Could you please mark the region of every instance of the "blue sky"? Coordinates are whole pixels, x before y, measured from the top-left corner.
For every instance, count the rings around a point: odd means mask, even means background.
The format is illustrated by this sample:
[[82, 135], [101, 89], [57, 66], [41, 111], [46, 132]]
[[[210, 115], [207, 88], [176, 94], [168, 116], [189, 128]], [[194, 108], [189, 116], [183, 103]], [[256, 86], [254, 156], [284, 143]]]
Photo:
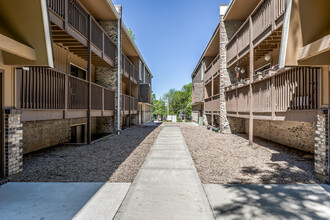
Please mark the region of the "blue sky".
[[158, 99], [161, 96], [171, 88], [180, 89], [183, 85], [191, 82], [191, 74], [204, 50], [218, 23], [219, 19], [219, 8], [220, 4], [228, 4], [231, 0], [113, 0], [113, 4], [121, 4], [123, 7], [123, 20], [127, 27], [131, 29], [136, 38], [135, 42], [137, 45], [148, 66], [154, 75], [152, 89]]

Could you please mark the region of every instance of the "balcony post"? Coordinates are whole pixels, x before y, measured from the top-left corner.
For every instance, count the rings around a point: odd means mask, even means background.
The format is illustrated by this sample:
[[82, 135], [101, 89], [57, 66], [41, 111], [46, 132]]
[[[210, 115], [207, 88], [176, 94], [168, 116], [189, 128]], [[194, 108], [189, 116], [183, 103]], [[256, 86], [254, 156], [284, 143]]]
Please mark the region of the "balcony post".
[[102, 36], [102, 59], [104, 59], [104, 40], [105, 34], [103, 31]]
[[236, 114], [238, 117], [238, 90], [236, 87], [235, 92], [236, 90], [236, 97], [235, 95], [236, 103]]
[[273, 75], [271, 78], [271, 114], [272, 120], [275, 120], [275, 88], [274, 84], [275, 82], [275, 78]]
[[249, 145], [252, 145], [253, 143], [253, 111], [252, 113], [253, 103], [252, 88], [254, 69], [254, 49], [252, 40], [253, 38], [253, 27], [252, 18], [250, 15], [249, 19], [250, 27], [250, 40], [249, 44], [250, 48], [250, 74], [249, 95]]
[[104, 114], [104, 104], [105, 102], [104, 93], [105, 91], [103, 86], [102, 88], [102, 117]]
[[68, 1], [70, 0], [65, 0], [64, 5], [64, 29], [67, 30], [68, 24]]
[[88, 103], [87, 120], [87, 143], [90, 144], [91, 142], [91, 23], [92, 21], [90, 13], [88, 16], [88, 59], [87, 66], [88, 84]]
[[64, 106], [65, 104], [64, 108], [63, 117], [65, 120], [67, 116], [68, 102], [69, 101], [68, 96], [69, 91], [68, 90], [68, 75], [65, 75], [65, 86], [64, 84], [65, 88], [65, 94], [64, 101], [65, 99]]
[[133, 70], [132, 66], [130, 66], [129, 71], [129, 127], [131, 127], [131, 109], [132, 111], [131, 106], [131, 100], [132, 102], [131, 97], [131, 79], [132, 81], [131, 77], [132, 73], [131, 75], [132, 71], [130, 70]]

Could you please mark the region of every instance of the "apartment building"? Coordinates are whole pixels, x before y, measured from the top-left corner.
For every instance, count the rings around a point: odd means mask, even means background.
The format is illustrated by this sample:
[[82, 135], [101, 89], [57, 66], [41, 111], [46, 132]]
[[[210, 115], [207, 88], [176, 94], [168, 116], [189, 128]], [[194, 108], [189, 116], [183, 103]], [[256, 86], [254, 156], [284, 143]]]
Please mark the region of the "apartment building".
[[204, 83], [203, 85], [204, 79], [204, 69], [205, 69], [204, 65], [204, 61], [201, 61], [197, 67], [196, 67], [191, 76], [192, 78], [192, 114], [191, 112], [192, 117], [192, 121], [198, 123], [200, 117], [203, 117], [204, 113]]
[[[22, 156], [27, 153], [63, 143], [90, 143], [94, 138], [115, 132], [119, 133], [124, 128], [139, 123], [139, 108], [139, 104], [150, 104], [150, 100], [140, 100], [138, 96], [151, 97], [151, 72], [121, 19], [121, 6], [114, 6], [111, 1], [105, 0], [31, 0], [28, 4], [21, 0], [10, 1], [0, 0], [0, 13], [3, 20], [0, 25], [1, 44], [0, 49], [0, 68], [3, 85], [3, 108], [4, 122], [2, 127], [6, 137], [2, 140], [1, 167], [1, 178], [11, 176], [22, 171]], [[138, 89], [148, 81], [150, 87], [148, 91]], [[142, 81], [138, 77], [143, 74], [139, 66], [143, 66], [146, 80]]]
[[152, 108], [151, 87], [151, 81], [153, 76], [152, 75], [148, 69], [144, 66], [142, 62], [140, 62], [139, 67], [140, 68], [139, 73], [140, 73], [139, 78], [139, 100], [138, 104], [139, 116], [139, 124], [147, 123], [152, 121]]
[[229, 6], [220, 6], [220, 21], [212, 37], [197, 66], [204, 62], [205, 66], [204, 87], [204, 115], [206, 124], [219, 128], [221, 133], [248, 133], [251, 144], [254, 136], [275, 142], [310, 153], [315, 154], [315, 171], [318, 177], [324, 180], [329, 178], [328, 114], [329, 102], [330, 26], [329, 7], [330, 2], [325, 0], [316, 1], [296, 0], [255, 0], [251, 1], [237, 0], [232, 0]]

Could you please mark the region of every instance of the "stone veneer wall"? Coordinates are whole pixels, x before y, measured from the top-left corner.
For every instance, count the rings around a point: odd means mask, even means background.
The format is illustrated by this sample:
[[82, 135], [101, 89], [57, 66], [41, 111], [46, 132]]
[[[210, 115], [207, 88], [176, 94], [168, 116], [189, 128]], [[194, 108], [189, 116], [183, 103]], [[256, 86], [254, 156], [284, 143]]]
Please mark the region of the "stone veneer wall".
[[220, 35], [219, 49], [220, 59], [220, 68], [219, 66], [220, 72], [220, 119], [219, 123], [220, 129], [220, 133], [229, 133], [231, 132], [229, 123], [226, 114], [226, 106], [225, 87], [229, 86], [233, 81], [232, 76], [227, 68], [226, 47], [226, 45], [230, 39], [235, 33], [240, 26], [241, 26], [243, 22], [241, 21], [230, 21], [224, 22], [224, 20], [223, 15], [220, 15], [219, 35]]
[[23, 171], [23, 156], [22, 141], [23, 137], [22, 124], [20, 121], [20, 115], [21, 115], [19, 111], [14, 109], [5, 109], [4, 125], [5, 129], [4, 135], [5, 141], [4, 139], [5, 165], [5, 177], [10, 177]]
[[245, 119], [232, 117], [228, 117], [228, 121], [231, 133], [245, 133]]
[[[315, 123], [310, 122], [288, 121], [280, 121], [258, 120], [254, 120], [254, 129], [253, 133], [255, 137], [259, 137], [263, 139], [267, 140], [287, 146], [304, 151], [310, 153], [314, 153], [315, 128]], [[232, 133], [249, 133], [249, 123], [248, 119], [236, 118], [232, 117], [228, 117], [229, 124], [231, 129]]]
[[328, 167], [329, 165], [329, 157], [328, 159], [329, 153], [329, 148], [328, 144], [329, 138], [328, 134], [329, 130], [328, 111], [329, 110], [325, 110], [324, 109], [323, 114], [319, 114], [317, 117], [317, 122], [315, 128], [315, 157], [314, 161], [315, 171], [316, 172], [318, 177], [323, 180], [329, 179], [329, 172], [330, 172]]
[[200, 102], [204, 102], [204, 84], [202, 83], [194, 83], [192, 84], [193, 102], [195, 103]]
[[[290, 121], [278, 121], [258, 120], [254, 120], [253, 127], [254, 131], [253, 132], [254, 136], [262, 138], [270, 141], [301, 150], [310, 153], [314, 153], [315, 126], [315, 123], [310, 122]], [[245, 131], [248, 135], [249, 131], [249, 124], [248, 119], [245, 119]]]
[[[24, 154], [42, 149], [60, 144], [69, 142], [71, 138], [71, 126], [76, 125], [83, 124], [87, 124], [87, 118], [77, 118], [75, 119], [48, 120], [44, 121], [33, 121], [23, 122], [23, 131], [24, 135], [23, 144], [23, 152]], [[95, 117], [92, 117], [91, 124], [91, 129], [93, 135], [97, 132], [96, 119]]]
[[[118, 71], [117, 67], [118, 59], [116, 52], [115, 59], [115, 68], [103, 67], [95, 67], [95, 82], [98, 84], [115, 91], [115, 107], [114, 116], [112, 117], [101, 118], [97, 120], [98, 133], [112, 133], [117, 131], [117, 115], [118, 107], [117, 103], [118, 97], [118, 80], [120, 80], [117, 75]], [[103, 28], [110, 38], [112, 40], [117, 44], [118, 40], [118, 23], [115, 19], [115, 21], [99, 21], [100, 26]]]

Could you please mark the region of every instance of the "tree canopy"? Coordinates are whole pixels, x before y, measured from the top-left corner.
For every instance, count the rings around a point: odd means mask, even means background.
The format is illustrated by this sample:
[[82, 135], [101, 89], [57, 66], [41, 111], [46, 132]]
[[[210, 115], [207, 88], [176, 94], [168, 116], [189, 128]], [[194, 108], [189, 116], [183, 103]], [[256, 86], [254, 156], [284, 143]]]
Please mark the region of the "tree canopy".
[[170, 115], [175, 115], [179, 116], [180, 110], [183, 110], [185, 115], [188, 117], [191, 117], [191, 113], [192, 107], [191, 108], [192, 96], [192, 83], [183, 86], [181, 90], [170, 89], [170, 90], [161, 97], [158, 100], [154, 94], [152, 95], [153, 101], [153, 116], [155, 117], [159, 116], [164, 117], [162, 116], [167, 116], [167, 110]]

